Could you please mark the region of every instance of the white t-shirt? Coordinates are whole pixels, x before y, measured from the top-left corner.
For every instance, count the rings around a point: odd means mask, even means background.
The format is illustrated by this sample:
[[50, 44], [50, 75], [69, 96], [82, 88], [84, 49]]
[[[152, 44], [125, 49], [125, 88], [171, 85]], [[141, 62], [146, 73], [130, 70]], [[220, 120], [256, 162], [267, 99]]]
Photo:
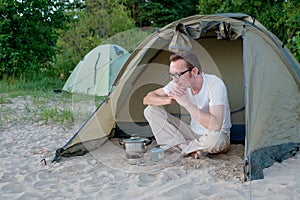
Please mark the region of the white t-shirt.
[[[188, 94], [190, 101], [196, 105], [203, 111], [208, 112], [209, 110], [209, 106], [224, 105], [224, 118], [223, 122], [222, 129], [229, 130], [231, 127], [230, 110], [228, 100], [227, 90], [225, 84], [221, 79], [214, 75], [210, 75], [202, 73], [203, 80], [203, 84], [201, 89], [199, 93], [195, 95], [193, 95], [190, 88], [187, 89]], [[197, 134], [202, 135], [207, 133], [208, 129], [203, 126], [199, 123], [195, 119], [191, 118], [190, 126], [193, 131]], [[163, 89], [166, 94], [170, 93], [172, 89], [176, 84], [175, 82], [171, 81], [166, 85]]]

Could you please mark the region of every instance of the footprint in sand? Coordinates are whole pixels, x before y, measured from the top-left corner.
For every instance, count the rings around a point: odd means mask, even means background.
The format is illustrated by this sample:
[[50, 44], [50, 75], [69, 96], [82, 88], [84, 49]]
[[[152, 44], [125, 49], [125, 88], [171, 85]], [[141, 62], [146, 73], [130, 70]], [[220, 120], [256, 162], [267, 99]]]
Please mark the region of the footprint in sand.
[[24, 177], [24, 181], [27, 182], [33, 182], [43, 180], [48, 180], [50, 179], [49, 174], [50, 173], [46, 170], [37, 170], [39, 171], [35, 171], [31, 172]]
[[10, 193], [15, 194], [24, 192], [26, 189], [27, 188], [22, 185], [18, 183], [9, 183], [5, 185], [1, 188], [1, 190], [2, 192], [8, 194], [6, 193]]
[[96, 159], [87, 159], [87, 163], [90, 165], [95, 166], [99, 163], [98, 162]]
[[19, 199], [20, 199], [24, 200], [22, 199], [27, 200], [25, 199], [30, 200], [38, 200], [46, 198], [45, 197], [41, 195], [31, 193], [27, 192], [23, 194], [23, 195], [18, 198]]
[[146, 174], [142, 174], [138, 176], [138, 180], [137, 185], [139, 187], [144, 187], [155, 181], [155, 178], [153, 176]]
[[49, 184], [49, 181], [37, 181], [33, 184], [33, 188], [37, 189], [38, 190], [45, 189], [43, 188], [48, 188]]

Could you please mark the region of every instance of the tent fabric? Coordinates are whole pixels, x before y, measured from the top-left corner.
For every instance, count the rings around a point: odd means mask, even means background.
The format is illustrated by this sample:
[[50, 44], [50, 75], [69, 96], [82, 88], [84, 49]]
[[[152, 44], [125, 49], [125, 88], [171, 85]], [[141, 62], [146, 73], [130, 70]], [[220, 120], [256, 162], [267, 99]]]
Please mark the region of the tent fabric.
[[[144, 106], [141, 100], [148, 92], [164, 85], [170, 81], [168, 73], [169, 67], [169, 57], [173, 52], [188, 49], [192, 50], [197, 56], [205, 73], [213, 74], [221, 78], [227, 87], [231, 111], [232, 129], [231, 139], [237, 136], [239, 140], [244, 137], [245, 147], [245, 163], [249, 163], [248, 176], [250, 180], [261, 178], [262, 169], [270, 165], [254, 160], [261, 158], [263, 154], [274, 154], [270, 157], [273, 161], [285, 159], [292, 155], [288, 153], [282, 154], [278, 152], [291, 152], [290, 147], [299, 148], [300, 140], [300, 68], [299, 63], [277, 37], [267, 30], [262, 24], [245, 14], [232, 13], [230, 14], [206, 15], [197, 15], [182, 19], [167, 25], [151, 35], [138, 46], [128, 59], [114, 82], [115, 89], [98, 108], [91, 117], [58, 152], [57, 157], [53, 159], [58, 161], [61, 156], [75, 155], [94, 150], [105, 138], [116, 136], [121, 132], [130, 135], [134, 134], [145, 137], [153, 136], [148, 124], [143, 115]], [[189, 123], [190, 118], [186, 110], [177, 104], [166, 106], [167, 111]], [[251, 171], [251, 162], [254, 167]]]
[[74, 93], [80, 93], [99, 96], [104, 96], [108, 95], [117, 76], [130, 55], [128, 51], [121, 47], [117, 45], [113, 44], [107, 44], [103, 45], [99, 45], [88, 53], [77, 65], [71, 74], [63, 87], [63, 91], [66, 91]]
[[252, 180], [263, 179], [264, 177], [262, 169], [269, 167], [274, 164], [275, 160], [276, 161], [281, 163], [284, 160], [290, 157], [295, 155], [299, 149], [300, 144], [293, 143], [289, 142], [290, 143], [285, 143], [280, 145], [265, 147], [253, 152], [251, 155], [250, 164], [250, 168], [251, 168], [248, 173], [249, 178]]

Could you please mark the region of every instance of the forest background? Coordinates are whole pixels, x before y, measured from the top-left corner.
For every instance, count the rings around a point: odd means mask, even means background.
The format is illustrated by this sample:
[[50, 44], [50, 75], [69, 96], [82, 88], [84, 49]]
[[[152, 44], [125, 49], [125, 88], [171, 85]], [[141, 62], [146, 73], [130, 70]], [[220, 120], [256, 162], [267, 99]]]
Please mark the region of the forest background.
[[[149, 27], [160, 28], [176, 20], [196, 14], [209, 14], [235, 12], [248, 14], [262, 23], [266, 28], [272, 32], [289, 48], [296, 58], [300, 61], [300, 15], [299, 11], [300, 5], [300, 0], [180, 0], [94, 0], [0, 0], [0, 79], [1, 89], [5, 88], [9, 91], [9, 87], [2, 86], [22, 81], [22, 83], [42, 81], [41, 87], [52, 88], [61, 88], [71, 72], [81, 59], [91, 50], [112, 36], [124, 31]], [[38, 84], [33, 84], [36, 89], [40, 89]]]

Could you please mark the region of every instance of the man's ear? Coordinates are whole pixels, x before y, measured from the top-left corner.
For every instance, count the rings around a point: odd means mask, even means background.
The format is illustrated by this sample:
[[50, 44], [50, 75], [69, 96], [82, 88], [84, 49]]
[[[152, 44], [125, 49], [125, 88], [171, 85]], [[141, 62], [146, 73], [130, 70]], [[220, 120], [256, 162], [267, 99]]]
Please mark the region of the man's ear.
[[193, 74], [199, 74], [200, 73], [198, 68], [196, 67], [195, 66], [192, 70]]

